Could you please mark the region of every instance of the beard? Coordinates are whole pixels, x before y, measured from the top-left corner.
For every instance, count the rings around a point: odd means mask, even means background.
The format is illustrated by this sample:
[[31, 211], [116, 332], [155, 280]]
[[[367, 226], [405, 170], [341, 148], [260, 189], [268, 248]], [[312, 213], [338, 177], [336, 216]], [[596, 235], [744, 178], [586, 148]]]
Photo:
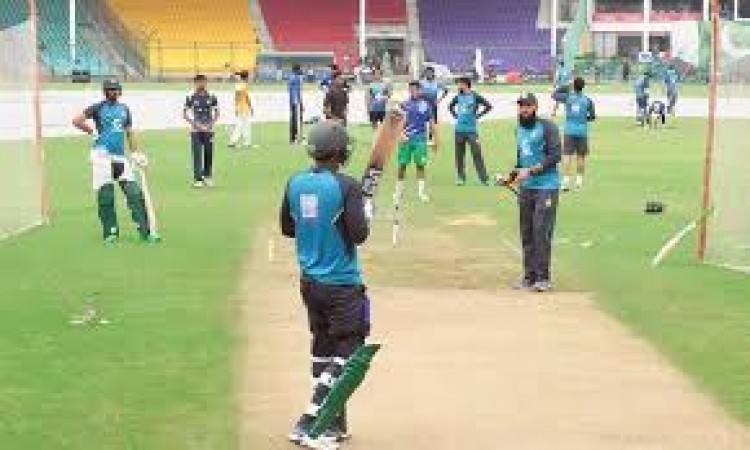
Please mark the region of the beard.
[[518, 117], [518, 121], [521, 126], [528, 129], [529, 128], [533, 128], [537, 121], [537, 119], [536, 112], [533, 113], [529, 115], [523, 115], [519, 114]]
[[114, 92], [106, 92], [105, 95], [106, 100], [110, 102], [114, 102], [118, 100], [119, 94]]

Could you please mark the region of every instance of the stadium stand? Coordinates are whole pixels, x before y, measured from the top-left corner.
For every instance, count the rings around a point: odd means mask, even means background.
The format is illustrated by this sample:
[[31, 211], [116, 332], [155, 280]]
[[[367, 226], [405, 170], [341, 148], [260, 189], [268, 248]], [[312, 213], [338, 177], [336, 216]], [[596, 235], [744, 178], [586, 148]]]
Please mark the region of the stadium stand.
[[385, 22], [406, 23], [407, 19], [407, 12], [406, 5], [404, 0], [377, 0], [379, 1], [368, 2], [367, 17], [368, 22]]
[[251, 19], [247, 0], [223, 0], [219, 3], [211, 4], [201, 0], [108, 0], [111, 9], [119, 13], [122, 20], [133, 33], [142, 37], [147, 44], [151, 73], [162, 72], [190, 73], [195, 72], [224, 72], [228, 65], [233, 70], [253, 68], [259, 47], [256, 31]]
[[[90, 71], [92, 75], [106, 75], [111, 73], [112, 69], [108, 60], [94, 44], [97, 40], [88, 38], [88, 30], [83, 26], [77, 38], [76, 61], [71, 61], [70, 56], [68, 24], [69, 20], [68, 3], [57, 0], [38, 0], [37, 5], [39, 17], [39, 41], [42, 63], [46, 71], [53, 75], [58, 74], [68, 75], [73, 67]], [[8, 17], [20, 11], [26, 10], [25, 1], [9, 0], [3, 0], [0, 4], [0, 14]], [[76, 17], [78, 22], [83, 22], [81, 11]]]
[[430, 61], [446, 65], [454, 70], [466, 70], [472, 67], [476, 48], [481, 48], [485, 61], [495, 61], [500, 71], [520, 71], [526, 73], [546, 73], [550, 67], [550, 48], [548, 31], [541, 31], [537, 25], [540, 4], [540, 0], [527, 0], [515, 2], [499, 2], [495, 0], [479, 0], [472, 2], [470, 7], [465, 7], [459, 2], [448, 0], [419, 0], [420, 25], [426, 58]]
[[290, 0], [282, 2], [275, 0], [261, 0], [260, 5], [276, 49], [280, 51], [333, 51], [337, 61], [341, 63], [345, 56], [354, 59], [359, 56], [356, 42], [355, 27], [358, 13], [357, 2], [353, 0], [319, 0], [314, 2], [307, 0]]

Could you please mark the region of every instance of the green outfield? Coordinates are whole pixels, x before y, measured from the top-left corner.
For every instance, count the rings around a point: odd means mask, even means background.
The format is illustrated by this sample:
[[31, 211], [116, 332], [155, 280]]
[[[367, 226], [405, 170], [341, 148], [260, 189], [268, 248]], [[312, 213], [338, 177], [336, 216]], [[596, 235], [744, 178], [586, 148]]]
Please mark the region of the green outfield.
[[[238, 448], [237, 391], [253, 388], [240, 385], [240, 350], [247, 325], [239, 322], [239, 303], [254, 300], [238, 295], [243, 277], [262, 284], [245, 270], [253, 240], [276, 223], [276, 208], [287, 174], [308, 164], [302, 149], [286, 144], [286, 124], [258, 125], [262, 148], [244, 153], [227, 150], [225, 134], [218, 135], [217, 186], [209, 190], [190, 189], [188, 140], [183, 132], [147, 132], [143, 139], [152, 164], [152, 184], [165, 242], [150, 248], [127, 238], [114, 249], [101, 245], [90, 185], [85, 139], [58, 138], [45, 140], [54, 214], [52, 224], [0, 243], [0, 311], [0, 447], [17, 450], [185, 449], [226, 450]], [[649, 267], [650, 259], [666, 238], [698, 212], [704, 120], [685, 119], [657, 133], [636, 128], [630, 119], [604, 119], [596, 124], [589, 178], [583, 192], [563, 196], [557, 233], [556, 262], [559, 289], [593, 291], [601, 307], [654, 344], [668, 358], [744, 422], [750, 424], [750, 311], [749, 276], [697, 264], [690, 239], [656, 270]], [[504, 289], [515, 276], [516, 207], [506, 191], [470, 183], [464, 187], [455, 187], [449, 129], [443, 128], [443, 146], [430, 170], [431, 204], [416, 204], [413, 183], [409, 185], [403, 239], [422, 239], [418, 253], [409, 255], [389, 247], [390, 231], [387, 217], [377, 221], [371, 249], [365, 252], [365, 269], [373, 285], [456, 287], [489, 290]], [[509, 169], [515, 156], [511, 121], [483, 123], [482, 137], [488, 164], [494, 170]], [[88, 301], [96, 303], [110, 324], [93, 327], [72, 326], [68, 319]], [[359, 145], [348, 171], [360, 174], [372, 134], [367, 126], [352, 126]], [[645, 201], [658, 198], [668, 205], [663, 216], [643, 215]], [[387, 213], [394, 170], [390, 170], [380, 197], [381, 212]], [[451, 245], [427, 242], [433, 236], [449, 236]], [[289, 308], [299, 308], [298, 299], [289, 298]], [[120, 222], [126, 224], [127, 214], [121, 209]], [[492, 226], [472, 226], [485, 220]]]

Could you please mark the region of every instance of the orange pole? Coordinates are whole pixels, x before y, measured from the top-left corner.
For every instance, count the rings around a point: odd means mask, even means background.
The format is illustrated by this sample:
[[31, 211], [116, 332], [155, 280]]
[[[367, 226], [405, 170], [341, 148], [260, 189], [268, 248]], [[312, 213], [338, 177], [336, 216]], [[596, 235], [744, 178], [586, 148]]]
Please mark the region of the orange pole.
[[33, 44], [32, 56], [33, 60], [33, 78], [34, 102], [33, 111], [35, 123], [34, 145], [38, 167], [40, 172], [41, 192], [41, 210], [42, 218], [45, 223], [49, 222], [50, 210], [50, 203], [48, 186], [46, 174], [44, 151], [42, 143], [42, 122], [41, 99], [41, 72], [39, 63], [40, 59], [38, 40], [38, 33], [39, 25], [37, 5], [36, 0], [28, 0], [29, 11], [30, 31], [31, 37]]
[[[710, 70], [709, 97], [709, 116], [706, 136], [703, 175], [702, 215], [705, 216], [711, 206], [711, 189], [712, 159], [715, 141], [715, 132], [716, 110], [719, 64], [719, 35], [720, 31], [719, 26], [719, 0], [712, 0], [711, 8], [712, 36]], [[708, 223], [709, 219], [700, 221], [700, 230], [698, 236], [697, 256], [700, 261], [704, 262], [707, 242]]]

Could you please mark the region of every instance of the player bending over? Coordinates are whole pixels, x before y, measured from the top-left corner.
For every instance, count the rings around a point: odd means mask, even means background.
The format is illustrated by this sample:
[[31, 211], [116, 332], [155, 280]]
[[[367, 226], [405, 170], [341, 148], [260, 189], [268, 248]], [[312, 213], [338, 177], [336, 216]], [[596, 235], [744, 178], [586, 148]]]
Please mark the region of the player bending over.
[[555, 117], [560, 104], [565, 104], [570, 91], [570, 87], [572, 82], [572, 75], [569, 69], [566, 68], [564, 60], [560, 60], [558, 66], [555, 76], [554, 91], [553, 89], [552, 97], [554, 104], [553, 110], [551, 116]]
[[429, 159], [427, 145], [427, 138], [434, 125], [433, 108], [423, 97], [420, 86], [420, 82], [412, 80], [409, 84], [409, 99], [400, 105], [405, 117], [404, 129], [402, 139], [398, 149], [398, 177], [393, 197], [395, 205], [400, 205], [403, 198], [406, 170], [409, 165], [414, 161], [418, 185], [418, 197], [423, 203], [430, 200], [426, 193], [425, 170]]
[[379, 124], [384, 122], [386, 114], [387, 103], [393, 93], [391, 87], [387, 82], [383, 81], [381, 69], [375, 68], [372, 75], [373, 79], [368, 89], [366, 99], [367, 108], [369, 112], [369, 118], [373, 131], [377, 130]]
[[209, 187], [213, 185], [212, 180], [212, 174], [214, 147], [214, 133], [213, 128], [219, 117], [218, 101], [216, 96], [207, 91], [207, 77], [203, 75], [196, 75], [194, 79], [195, 85], [195, 91], [187, 97], [183, 112], [183, 118], [191, 125], [191, 141], [193, 168], [194, 187], [199, 188], [205, 186]]
[[[148, 215], [143, 194], [134, 174], [132, 163], [142, 167], [147, 165], [146, 156], [138, 152], [135, 135], [132, 128], [132, 118], [129, 108], [119, 101], [122, 91], [121, 84], [115, 80], [107, 80], [103, 84], [104, 101], [91, 105], [73, 119], [72, 124], [80, 130], [94, 137], [90, 158], [92, 169], [93, 188], [96, 194], [98, 215], [101, 223], [103, 239], [106, 244], [113, 244], [117, 242], [120, 232], [116, 212], [114, 182], [117, 182], [125, 195], [127, 204], [142, 240], [153, 244], [160, 240], [158, 236], [150, 232]], [[130, 158], [125, 153], [125, 140], [129, 146]], [[88, 122], [93, 120], [94, 128]]]
[[484, 185], [488, 185], [488, 178], [478, 134], [477, 121], [492, 110], [492, 105], [482, 96], [471, 89], [471, 80], [467, 77], [461, 77], [457, 81], [459, 91], [449, 105], [449, 111], [456, 120], [455, 131], [455, 158], [457, 174], [457, 185], [463, 186], [466, 182], [465, 163], [466, 144], [470, 146], [475, 168], [480, 181]]
[[[369, 302], [363, 282], [357, 246], [364, 243], [369, 233], [368, 223], [365, 217], [361, 186], [354, 179], [337, 171], [349, 158], [349, 137], [344, 126], [332, 120], [314, 125], [308, 140], [310, 156], [314, 159], [314, 166], [292, 176], [288, 182], [281, 206], [280, 219], [282, 234], [296, 240], [297, 256], [300, 270], [302, 299], [306, 308], [312, 335], [311, 360], [314, 385], [311, 401], [288, 436], [291, 441], [299, 444], [304, 442], [333, 383], [339, 376], [347, 359], [362, 344], [369, 333]], [[347, 439], [349, 435], [344, 411], [322, 438], [337, 442]]]
[[568, 191], [573, 167], [573, 157], [576, 156], [576, 167], [575, 190], [582, 188], [586, 159], [589, 153], [589, 122], [596, 120], [595, 108], [593, 101], [583, 93], [585, 82], [583, 78], [577, 77], [573, 83], [573, 93], [569, 95], [566, 104], [566, 114], [564, 138], [564, 154], [563, 163], [564, 175], [562, 185], [562, 191]]

